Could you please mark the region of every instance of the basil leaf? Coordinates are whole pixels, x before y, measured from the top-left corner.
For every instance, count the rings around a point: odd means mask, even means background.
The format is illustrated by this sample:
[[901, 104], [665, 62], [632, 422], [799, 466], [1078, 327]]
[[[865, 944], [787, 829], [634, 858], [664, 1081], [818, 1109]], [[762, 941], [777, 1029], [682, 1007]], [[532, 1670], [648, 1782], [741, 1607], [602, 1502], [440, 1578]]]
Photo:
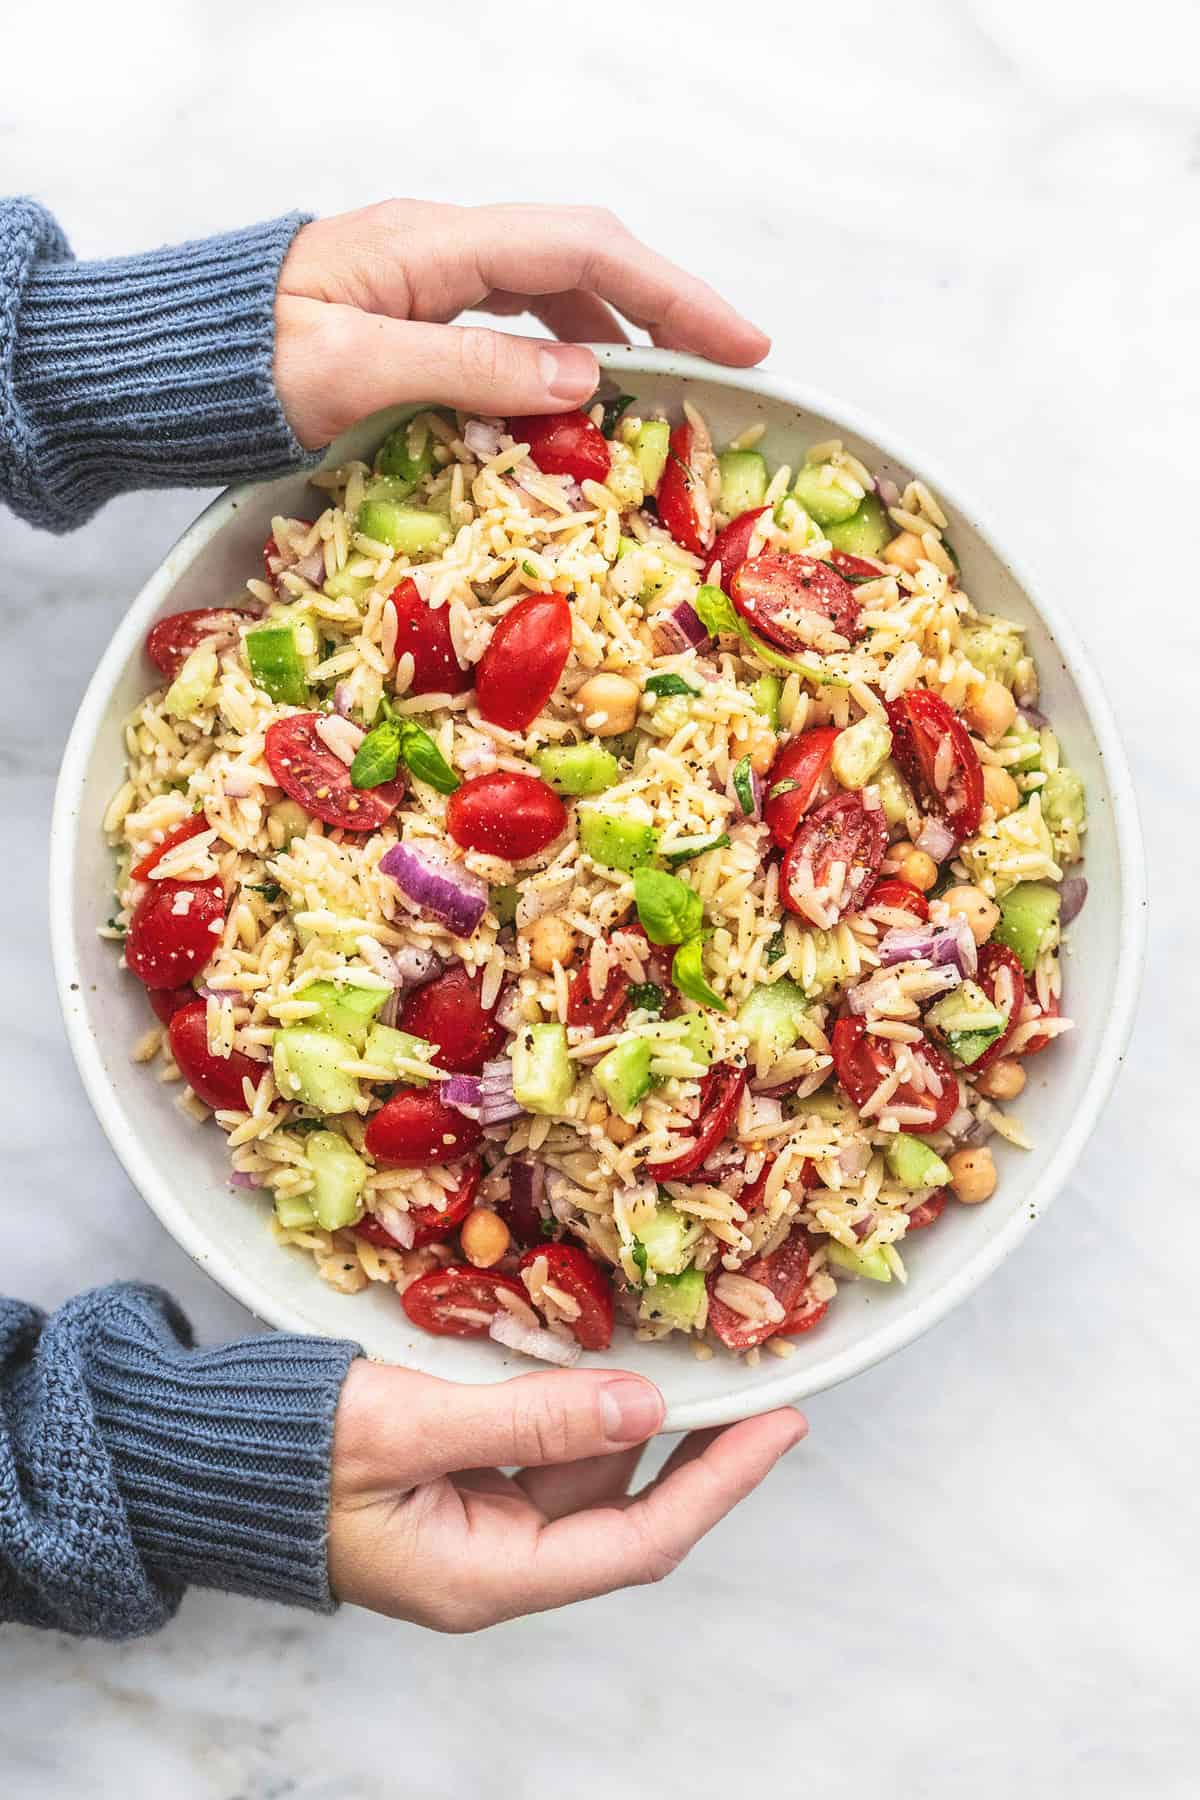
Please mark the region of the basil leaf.
[[643, 1277], [645, 1276], [648, 1264], [648, 1255], [646, 1247], [640, 1239], [634, 1238], [631, 1247], [631, 1258]]
[[645, 691], [658, 697], [687, 696], [694, 697], [700, 694], [701, 690], [690, 684], [679, 675], [671, 671], [650, 676], [644, 684]]
[[362, 741], [350, 767], [351, 784], [357, 789], [370, 789], [390, 781], [396, 777], [401, 751], [401, 728], [394, 721], [386, 719], [371, 730]]
[[634, 872], [634, 896], [639, 919], [650, 941], [657, 945], [682, 943], [700, 932], [703, 914], [703, 903], [700, 895], [680, 879], [657, 869], [643, 867]]
[[413, 776], [433, 787], [440, 793], [447, 795], [453, 793], [462, 783], [446, 761], [430, 734], [410, 721], [403, 721], [399, 727], [399, 752]]
[[849, 685], [849, 677], [830, 667], [823, 657], [815, 654], [798, 658], [782, 654], [752, 632], [721, 589], [705, 583], [698, 589], [692, 601], [694, 609], [711, 635], [736, 634], [770, 667], [796, 673], [819, 684], [844, 687]]
[[664, 994], [661, 987], [651, 982], [632, 985], [628, 991], [627, 998], [630, 1010], [642, 1010], [652, 1013], [659, 1013], [663, 1010]]
[[700, 841], [683, 842], [673, 851], [664, 853], [664, 859], [672, 870], [714, 849], [727, 846], [731, 843], [728, 833], [722, 833], [712, 838]]
[[278, 884], [271, 882], [259, 884], [243, 883], [243, 888], [259, 893], [271, 904], [280, 897], [281, 889]]
[[744, 816], [750, 816], [754, 811], [754, 787], [749, 754], [742, 757], [734, 767], [732, 778], [733, 787], [739, 805]]
[[623, 414], [633, 402], [635, 396], [621, 394], [602, 402], [603, 412], [601, 427], [603, 435], [609, 439], [613, 438], [618, 424]]
[[706, 584], [699, 587], [692, 601], [694, 609], [711, 635], [726, 633], [742, 635], [745, 628], [731, 601], [722, 589], [710, 584]]
[[722, 1012], [728, 1012], [727, 1006], [706, 981], [703, 972], [703, 946], [701, 937], [696, 936], [680, 946], [674, 957], [672, 967], [672, 979], [676, 988], [688, 998]]
[[784, 930], [781, 928], [776, 931], [768, 942], [764, 952], [763, 960], [768, 965], [773, 964], [786, 954], [786, 942]]

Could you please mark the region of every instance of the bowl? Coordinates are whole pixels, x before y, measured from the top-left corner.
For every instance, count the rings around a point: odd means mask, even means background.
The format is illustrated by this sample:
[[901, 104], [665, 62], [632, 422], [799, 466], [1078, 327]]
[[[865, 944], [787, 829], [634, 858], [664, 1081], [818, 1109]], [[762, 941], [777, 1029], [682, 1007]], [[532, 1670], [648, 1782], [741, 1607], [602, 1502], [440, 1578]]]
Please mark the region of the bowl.
[[[605, 345], [596, 350], [603, 368], [644, 405], [677, 409], [685, 393], [705, 411], [718, 442], [762, 420], [768, 457], [793, 461], [804, 444], [838, 435], [864, 462], [901, 483], [919, 473], [940, 496], [962, 564], [964, 587], [982, 607], [1025, 623], [1042, 678], [1044, 707], [1088, 787], [1090, 900], [1072, 928], [1068, 1007], [1078, 1027], [1035, 1063], [1018, 1111], [1036, 1147], [1025, 1153], [1000, 1144], [1001, 1185], [987, 1206], [954, 1207], [910, 1248], [908, 1285], [846, 1284], [821, 1328], [796, 1340], [794, 1355], [749, 1368], [722, 1354], [700, 1362], [685, 1341], [647, 1346], [621, 1331], [599, 1364], [638, 1370], [658, 1382], [668, 1403], [664, 1431], [710, 1426], [800, 1399], [853, 1376], [912, 1342], [973, 1291], [1020, 1241], [1064, 1183], [1100, 1112], [1120, 1063], [1134, 1008], [1143, 946], [1143, 861], [1130, 777], [1109, 707], [1068, 616], [1020, 575], [1008, 550], [930, 460], [842, 404], [771, 372], [723, 370], [679, 354]], [[168, 554], [124, 616], [85, 694], [64, 754], [52, 821], [50, 924], [58, 988], [72, 1050], [101, 1125], [131, 1179], [176, 1241], [219, 1283], [261, 1319], [283, 1330], [355, 1337], [371, 1355], [465, 1382], [495, 1381], [536, 1366], [492, 1343], [431, 1337], [413, 1327], [389, 1288], [343, 1297], [321, 1281], [310, 1258], [278, 1248], [268, 1230], [263, 1199], [229, 1187], [224, 1137], [215, 1128], [197, 1128], [129, 1058], [130, 1046], [148, 1025], [147, 1003], [135, 980], [118, 972], [113, 945], [96, 934], [107, 912], [113, 864], [100, 827], [107, 803], [123, 778], [121, 725], [151, 684], [142, 646], [149, 625], [169, 611], [224, 602], [255, 567], [273, 514], [304, 514], [305, 475], [230, 489], [207, 508]], [[399, 414], [364, 421], [330, 447], [328, 462], [370, 453]]]

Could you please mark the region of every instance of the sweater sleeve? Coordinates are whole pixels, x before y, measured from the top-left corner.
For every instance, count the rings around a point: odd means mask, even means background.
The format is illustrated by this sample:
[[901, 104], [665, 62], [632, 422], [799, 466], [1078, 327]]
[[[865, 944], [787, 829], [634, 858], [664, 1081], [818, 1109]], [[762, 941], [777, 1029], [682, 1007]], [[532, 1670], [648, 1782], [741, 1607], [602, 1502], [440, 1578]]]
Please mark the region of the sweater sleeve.
[[0, 501], [37, 526], [65, 532], [83, 523], [108, 497], [135, 488], [222, 484], [314, 463], [294, 436], [279, 403], [273, 382], [274, 300], [280, 265], [306, 215], [294, 214], [215, 238], [111, 260], [76, 262], [52, 216], [30, 199], [0, 199]]
[[189, 1582], [328, 1611], [334, 1607], [325, 1566], [333, 1419], [342, 1383], [359, 1346], [348, 1342], [267, 1333], [205, 1352], [194, 1348], [186, 1321], [169, 1297], [150, 1287], [122, 1283], [79, 1296], [48, 1318], [18, 1301], [0, 1299], [0, 1619], [120, 1640], [149, 1632], [170, 1618]]

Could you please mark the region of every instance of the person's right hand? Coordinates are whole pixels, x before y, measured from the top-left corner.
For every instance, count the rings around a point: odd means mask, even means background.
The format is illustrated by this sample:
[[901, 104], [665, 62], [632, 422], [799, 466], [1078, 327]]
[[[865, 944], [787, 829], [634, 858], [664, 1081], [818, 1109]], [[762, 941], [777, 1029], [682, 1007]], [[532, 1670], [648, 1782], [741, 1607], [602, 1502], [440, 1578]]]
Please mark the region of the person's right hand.
[[649, 1381], [613, 1371], [535, 1373], [493, 1385], [467, 1386], [358, 1359], [350, 1368], [336, 1416], [328, 1557], [331, 1585], [337, 1598], [442, 1631], [463, 1632], [666, 1576], [707, 1532], [758, 1485], [781, 1456], [807, 1434], [805, 1418], [790, 1407], [680, 1441], [657, 1478], [633, 1498], [626, 1493], [643, 1445], [663, 1420], [663, 1397]]

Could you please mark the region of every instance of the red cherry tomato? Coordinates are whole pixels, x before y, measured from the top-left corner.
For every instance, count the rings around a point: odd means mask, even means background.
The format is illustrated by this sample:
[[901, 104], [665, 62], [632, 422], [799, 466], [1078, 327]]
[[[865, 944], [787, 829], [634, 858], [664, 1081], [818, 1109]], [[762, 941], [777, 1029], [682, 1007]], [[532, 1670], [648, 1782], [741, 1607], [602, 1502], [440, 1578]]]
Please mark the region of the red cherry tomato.
[[[463, 1221], [472, 1208], [481, 1175], [481, 1165], [477, 1158], [463, 1165], [461, 1184], [447, 1193], [445, 1208], [439, 1210], [431, 1205], [411, 1208], [407, 1216], [413, 1228], [413, 1239], [410, 1248], [418, 1248], [448, 1238]], [[380, 1219], [368, 1213], [354, 1228], [357, 1235], [381, 1248], [398, 1250], [404, 1248], [390, 1233]]]
[[833, 746], [839, 732], [838, 727], [816, 727], [788, 740], [776, 756], [765, 783], [764, 819], [776, 844], [784, 850], [789, 846], [803, 815], [814, 797], [817, 787], [829, 764]]
[[811, 556], [773, 550], [765, 551], [741, 564], [732, 581], [730, 596], [735, 607], [750, 627], [779, 648], [789, 652], [803, 651], [820, 642], [829, 628], [851, 642], [860, 635], [859, 620], [860, 606], [849, 583], [830, 565]]
[[715, 1290], [723, 1271], [719, 1266], [708, 1275], [709, 1293], [708, 1325], [727, 1347], [736, 1351], [744, 1351], [762, 1343], [782, 1328], [800, 1301], [807, 1281], [810, 1256], [808, 1239], [803, 1229], [795, 1227], [776, 1250], [745, 1265], [740, 1273], [768, 1288], [784, 1309], [785, 1321], [756, 1323], [736, 1312], [717, 1297]]
[[309, 713], [290, 715], [271, 724], [265, 735], [264, 754], [276, 784], [309, 812], [331, 826], [356, 832], [371, 832], [380, 828], [392, 815], [404, 792], [404, 783], [397, 779], [369, 789], [356, 789], [352, 784], [349, 767], [323, 743], [315, 728], [322, 715]]
[[407, 692], [412, 695], [431, 693], [458, 694], [471, 688], [474, 678], [473, 671], [460, 666], [454, 650], [450, 629], [448, 604], [433, 609], [422, 598], [414, 581], [407, 577], [391, 594], [389, 601], [397, 620], [396, 659], [407, 653], [413, 657], [414, 673]]
[[505, 1193], [494, 1201], [495, 1209], [508, 1226], [515, 1244], [521, 1248], [546, 1242], [544, 1223], [554, 1224], [539, 1208], [536, 1198], [535, 1180], [532, 1165], [524, 1165], [521, 1178], [513, 1179], [517, 1166], [514, 1162], [509, 1169], [509, 1177]]
[[744, 1208], [749, 1220], [762, 1208], [766, 1186], [772, 1169], [776, 1160], [774, 1156], [768, 1155], [759, 1174], [754, 1181], [744, 1188], [737, 1197], [739, 1205]]
[[927, 1228], [940, 1217], [947, 1203], [948, 1197], [946, 1188], [939, 1188], [908, 1212], [908, 1231], [911, 1232]]
[[712, 503], [708, 493], [704, 463], [709, 459], [699, 457], [693, 428], [688, 422], [675, 427], [670, 434], [668, 459], [659, 483], [656, 508], [661, 522], [680, 546], [703, 558], [714, 545], [715, 534]]
[[168, 851], [204, 831], [210, 829], [205, 814], [201, 813], [190, 817], [166, 835], [162, 843], [144, 857], [131, 871], [131, 877], [136, 880], [146, 880]]
[[579, 1246], [558, 1242], [548, 1242], [531, 1248], [522, 1255], [518, 1267], [523, 1270], [529, 1267], [541, 1256], [547, 1259], [549, 1281], [576, 1301], [580, 1309], [579, 1316], [571, 1322], [571, 1329], [582, 1348], [591, 1351], [607, 1350], [611, 1342], [614, 1318], [613, 1296], [610, 1281], [599, 1265]]
[[475, 1149], [483, 1134], [479, 1124], [443, 1102], [433, 1090], [399, 1089], [369, 1121], [365, 1135], [367, 1153], [381, 1162], [404, 1167], [430, 1167], [454, 1162]]
[[508, 432], [514, 441], [528, 444], [533, 462], [543, 473], [565, 475], [581, 484], [588, 479], [603, 483], [609, 474], [611, 463], [609, 446], [601, 431], [583, 411], [571, 411], [559, 414], [515, 417], [508, 421]]
[[691, 1144], [672, 1159], [646, 1165], [649, 1176], [659, 1183], [686, 1179], [697, 1171], [724, 1137], [735, 1118], [746, 1084], [746, 1070], [727, 1064], [716, 1064], [708, 1071], [701, 1088], [699, 1113], [696, 1122], [696, 1135]]
[[1008, 971], [1012, 997], [1007, 1024], [1000, 1036], [969, 1068], [972, 1074], [983, 1070], [1003, 1056], [1009, 1042], [1017, 1030], [1026, 996], [1026, 985], [1023, 967], [1017, 955], [1004, 945], [988, 941], [979, 951], [977, 981], [993, 1004], [997, 1004], [997, 979], [1002, 968]]
[[157, 1018], [163, 1023], [169, 1025], [176, 1013], [195, 1002], [197, 996], [194, 987], [187, 985], [174, 988], [147, 988], [147, 996], [149, 1003]]
[[538, 853], [560, 835], [566, 826], [568, 816], [561, 800], [541, 778], [517, 772], [499, 770], [467, 780], [450, 797], [446, 811], [446, 826], [451, 837], [461, 847], [517, 862]]
[[[959, 843], [978, 829], [983, 805], [983, 777], [980, 761], [967, 731], [944, 700], [927, 689], [916, 688], [888, 704], [888, 715], [893, 735], [893, 754], [911, 783], [918, 789], [924, 809], [943, 819]], [[951, 747], [951, 759], [944, 787], [938, 786], [938, 750], [948, 737]]]
[[[863, 1019], [847, 1015], [837, 1020], [832, 1037], [832, 1051], [836, 1078], [855, 1107], [862, 1108], [894, 1067], [898, 1046], [893, 1042], [868, 1033]], [[928, 1089], [918, 1091], [911, 1082], [900, 1083], [889, 1105], [925, 1108], [932, 1114], [928, 1121], [904, 1127], [924, 1134], [943, 1128], [959, 1107], [959, 1085], [953, 1069], [935, 1045], [927, 1039], [905, 1046], [924, 1066], [925, 1072], [941, 1085], [939, 1095]]]
[[233, 642], [241, 619], [251, 616], [245, 609], [216, 608], [184, 611], [160, 620], [149, 632], [145, 644], [147, 655], [165, 678], [174, 680], [189, 655], [206, 639], [215, 638], [226, 644]]
[[562, 594], [532, 595], [519, 603], [500, 620], [476, 670], [475, 680], [478, 708], [485, 719], [512, 731], [523, 731], [541, 711], [556, 688], [571, 649], [572, 623], [570, 608]]
[[877, 881], [871, 892], [868, 903], [868, 910], [881, 909], [905, 912], [920, 921], [927, 921], [929, 914], [928, 902], [924, 894], [911, 884], [899, 878], [890, 877]]
[[205, 1104], [215, 1110], [247, 1110], [242, 1081], [247, 1080], [256, 1088], [267, 1067], [235, 1049], [228, 1057], [215, 1056], [209, 1049], [206, 1019], [208, 1006], [204, 1000], [193, 997], [193, 1002], [175, 1013], [167, 1030], [171, 1052], [187, 1083]]
[[832, 552], [829, 560], [843, 577], [852, 582], [859, 582], [878, 579], [889, 572], [888, 565], [836, 549]]
[[163, 879], [151, 883], [134, 911], [125, 945], [126, 965], [150, 988], [180, 988], [206, 966], [218, 945], [225, 909], [224, 892], [219, 878], [200, 881]]
[[507, 1034], [495, 1019], [495, 1006], [485, 1010], [480, 1001], [482, 974], [471, 975], [462, 964], [456, 964], [432, 981], [411, 992], [402, 1006], [399, 1022], [401, 1029], [438, 1046], [432, 1060], [436, 1066], [452, 1073], [477, 1074], [485, 1061], [500, 1054]]
[[[611, 967], [603, 994], [597, 998], [592, 993], [587, 961], [573, 971], [569, 981], [566, 1023], [572, 1026], [589, 1026], [598, 1035], [609, 1029], [623, 1012], [632, 983], [630, 978], [617, 963]], [[674, 951], [674, 946], [651, 946], [646, 943], [647, 957], [646, 979], [663, 988], [669, 1006], [670, 972]], [[647, 943], [644, 928], [638, 923], [620, 927], [622, 935], [636, 937]]]
[[[780, 882], [782, 902], [791, 912], [806, 914], [805, 899], [810, 882], [825, 913], [837, 919], [862, 907], [873, 887], [888, 844], [887, 824], [881, 809], [868, 810], [856, 794], [847, 791], [824, 802], [799, 824], [784, 858]], [[842, 866], [840, 891], [827, 887], [836, 863]]]
[[522, 1285], [512, 1278], [490, 1269], [479, 1269], [467, 1264], [455, 1264], [430, 1272], [409, 1285], [401, 1296], [401, 1302], [411, 1321], [420, 1328], [434, 1335], [464, 1337], [486, 1337], [492, 1317], [502, 1310], [499, 1291], [508, 1291], [528, 1306], [528, 1297]]
[[[1025, 1046], [1020, 1054], [1024, 1056], [1036, 1055], [1048, 1048], [1056, 1039], [1057, 1034], [1047, 1033], [1037, 1033]], [[1060, 1003], [1057, 997], [1051, 996], [1049, 1003], [1046, 1007], [1039, 1009], [1042, 1017], [1049, 1019], [1057, 1019], [1060, 1015]]]
[[776, 1335], [783, 1337], [790, 1337], [802, 1334], [819, 1324], [827, 1314], [829, 1307], [829, 1301], [817, 1301], [811, 1298], [806, 1289], [796, 1307], [778, 1328]]
[[702, 571], [702, 580], [708, 583], [713, 566], [719, 562], [721, 567], [721, 586], [728, 594], [733, 576], [747, 558], [750, 542], [758, 521], [771, 510], [763, 507], [743, 512], [718, 533]]

